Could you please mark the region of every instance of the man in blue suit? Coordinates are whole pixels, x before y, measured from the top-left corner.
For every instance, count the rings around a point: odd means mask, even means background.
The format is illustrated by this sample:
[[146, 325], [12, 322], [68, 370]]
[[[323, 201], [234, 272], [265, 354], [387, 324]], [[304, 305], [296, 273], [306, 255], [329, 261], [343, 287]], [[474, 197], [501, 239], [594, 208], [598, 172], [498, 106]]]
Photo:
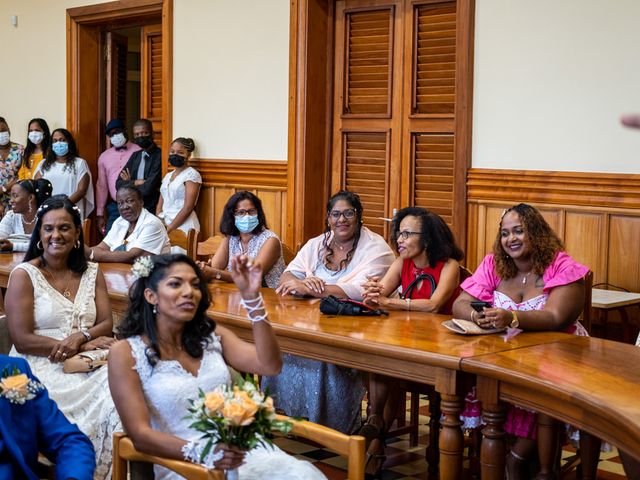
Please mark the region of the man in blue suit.
[[[50, 461], [54, 462], [56, 479], [92, 480], [95, 467], [94, 449], [89, 439], [75, 425], [70, 423], [58, 408], [56, 403], [50, 399], [47, 390], [38, 383], [25, 360], [0, 354], [0, 480], [24, 479], [38, 480], [37, 469], [38, 452], [43, 453]], [[30, 387], [27, 391], [25, 383], [28, 379]], [[26, 379], [20, 374], [26, 374]]]

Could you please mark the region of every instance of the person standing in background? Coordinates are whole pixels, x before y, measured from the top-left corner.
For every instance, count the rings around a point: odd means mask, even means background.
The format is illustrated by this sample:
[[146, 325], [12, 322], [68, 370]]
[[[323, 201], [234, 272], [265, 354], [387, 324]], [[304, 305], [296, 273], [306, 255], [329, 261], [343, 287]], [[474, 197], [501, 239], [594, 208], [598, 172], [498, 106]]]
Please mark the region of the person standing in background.
[[133, 123], [133, 140], [142, 150], [133, 153], [129, 159], [116, 182], [116, 189], [127, 183], [131, 182], [142, 191], [144, 204], [144, 208], [151, 212], [156, 212], [158, 202], [160, 194], [160, 187], [162, 178], [161, 165], [161, 160], [162, 156], [161, 149], [153, 142], [153, 127], [151, 122], [147, 119], [142, 118]]
[[41, 161], [43, 160], [50, 143], [50, 130], [46, 121], [41, 118], [34, 118], [28, 124], [28, 136], [22, 164], [18, 172], [18, 180], [33, 179], [36, 170]]
[[129, 141], [125, 125], [120, 119], [112, 119], [106, 126], [106, 133], [112, 146], [103, 152], [98, 159], [98, 172], [96, 198], [96, 224], [100, 233], [104, 236], [110, 230], [111, 226], [119, 215], [115, 200], [116, 194], [116, 183], [120, 173], [133, 153], [140, 150], [139, 146]]
[[10, 190], [17, 177], [19, 167], [22, 163], [24, 148], [23, 146], [10, 140], [11, 133], [8, 124], [4, 118], [0, 116], [0, 217], [4, 216], [4, 212], [10, 208]]

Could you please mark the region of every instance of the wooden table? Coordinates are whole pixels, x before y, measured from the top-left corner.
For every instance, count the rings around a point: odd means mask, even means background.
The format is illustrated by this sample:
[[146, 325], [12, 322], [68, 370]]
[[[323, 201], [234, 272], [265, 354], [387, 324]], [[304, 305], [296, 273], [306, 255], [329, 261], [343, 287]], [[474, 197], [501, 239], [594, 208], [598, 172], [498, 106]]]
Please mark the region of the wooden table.
[[[640, 412], [636, 392], [640, 379], [635, 371], [616, 372], [607, 366], [608, 377], [598, 376], [608, 382], [620, 382], [615, 395], [607, 396], [612, 388], [595, 385], [589, 379], [604, 365], [624, 365], [628, 370], [640, 364], [640, 349], [620, 350], [611, 342], [594, 339], [581, 339], [567, 334], [551, 332], [521, 334], [506, 342], [498, 335], [467, 337], [449, 332], [439, 324], [448, 317], [425, 313], [397, 311], [386, 317], [339, 317], [320, 314], [317, 300], [278, 297], [272, 290], [264, 289], [263, 293], [272, 324], [283, 351], [313, 359], [433, 385], [442, 397], [441, 409], [446, 415], [439, 439], [441, 479], [460, 479], [462, 464], [462, 435], [458, 418], [466, 391], [462, 382], [473, 374], [479, 375], [480, 394], [486, 399], [495, 398], [494, 417], [489, 418], [499, 431], [502, 413], [500, 401], [510, 401], [535, 408], [552, 416], [572, 423], [632, 452], [640, 452]], [[236, 332], [242, 338], [251, 340], [251, 324], [239, 303], [240, 295], [232, 284], [216, 283], [211, 286], [213, 302], [209, 313], [214, 320]], [[133, 281], [128, 264], [101, 264], [114, 311], [125, 312], [129, 286]], [[1, 255], [0, 260], [0, 286], [6, 286], [9, 272], [22, 259], [22, 255]], [[547, 366], [557, 364], [563, 368], [559, 372]], [[631, 362], [622, 363], [623, 355], [630, 355]], [[492, 406], [488, 400], [486, 413], [492, 414]], [[622, 419], [628, 417], [626, 427]], [[606, 415], [602, 421], [598, 415]]]
[[595, 338], [573, 336], [567, 340], [489, 355], [462, 359], [462, 370], [477, 375], [478, 394], [483, 403], [484, 418], [487, 425], [483, 432], [485, 436], [481, 451], [482, 479], [502, 479], [504, 474], [505, 451], [503, 426], [506, 416], [503, 401], [541, 412], [570, 424], [624, 449], [640, 461], [640, 405], [636, 397], [640, 389], [640, 348], [631, 345]]
[[625, 343], [634, 343], [634, 339], [631, 330], [631, 325], [626, 307], [636, 306], [640, 306], [640, 293], [629, 292], [592, 288], [592, 307], [602, 312], [606, 329], [607, 311], [615, 310], [619, 311], [623, 328], [623, 339]]

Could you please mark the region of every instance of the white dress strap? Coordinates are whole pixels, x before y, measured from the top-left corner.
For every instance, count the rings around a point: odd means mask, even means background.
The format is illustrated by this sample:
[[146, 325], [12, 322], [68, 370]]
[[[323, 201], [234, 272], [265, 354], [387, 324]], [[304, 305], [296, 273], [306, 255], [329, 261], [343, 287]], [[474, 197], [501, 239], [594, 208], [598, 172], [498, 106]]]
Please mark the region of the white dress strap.
[[131, 348], [131, 352], [135, 362], [134, 368], [137, 372], [143, 384], [152, 374], [153, 368], [150, 364], [145, 353], [148, 348], [140, 336], [133, 336], [126, 339]]

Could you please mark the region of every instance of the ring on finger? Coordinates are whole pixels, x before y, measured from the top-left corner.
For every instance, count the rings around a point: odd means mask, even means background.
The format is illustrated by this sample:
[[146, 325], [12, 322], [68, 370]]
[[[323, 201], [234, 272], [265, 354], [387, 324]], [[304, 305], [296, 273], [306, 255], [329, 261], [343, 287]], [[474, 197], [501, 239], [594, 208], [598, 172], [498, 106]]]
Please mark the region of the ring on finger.
[[64, 351], [62, 354], [63, 357], [66, 357], [67, 355], [66, 351], [65, 353]]

